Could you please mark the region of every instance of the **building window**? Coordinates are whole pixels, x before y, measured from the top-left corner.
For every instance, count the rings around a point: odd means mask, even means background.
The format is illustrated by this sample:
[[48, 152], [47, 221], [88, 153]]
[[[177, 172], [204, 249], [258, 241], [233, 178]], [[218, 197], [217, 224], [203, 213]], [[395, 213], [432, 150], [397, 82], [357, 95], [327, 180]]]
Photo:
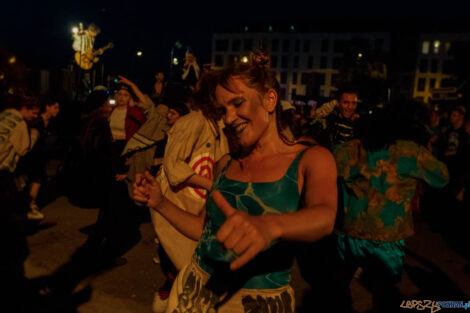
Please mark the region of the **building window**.
[[288, 57], [287, 55], [283, 55], [281, 59], [281, 68], [288, 68]]
[[321, 41], [321, 51], [323, 52], [327, 52], [329, 48], [329, 40], [325, 39]]
[[340, 85], [340, 80], [339, 82], [340, 76], [341, 75], [336, 74], [332, 74], [331, 77], [331, 84], [332, 86], [336, 86], [336, 87]]
[[440, 42], [439, 40], [435, 40], [433, 43], [433, 52], [434, 54], [438, 54], [439, 52], [440, 46]]
[[308, 63], [307, 65], [308, 69], [312, 69], [313, 67], [313, 60], [314, 62], [313, 56], [309, 56], [308, 59]]
[[341, 58], [339, 57], [334, 57], [333, 60], [332, 68], [335, 69], [339, 69], [341, 66]]
[[425, 78], [419, 78], [418, 81], [417, 91], [423, 91], [425, 90], [425, 86], [426, 80]]
[[253, 39], [249, 38], [250, 39], [244, 39], [243, 47], [244, 51], [248, 51], [252, 50], [253, 46]]
[[375, 40], [375, 44], [374, 49], [376, 52], [381, 52], [383, 49], [383, 42], [384, 42], [383, 38], [378, 38]]
[[427, 72], [428, 68], [428, 60], [426, 59], [421, 59], [419, 65], [419, 72], [423, 73]]
[[223, 67], [224, 66], [223, 55], [216, 55], [215, 58], [215, 66], [219, 67]]
[[286, 88], [281, 88], [280, 93], [280, 98], [285, 100], [286, 98]]
[[344, 52], [345, 42], [342, 40], [337, 40], [334, 42], [334, 46], [333, 48], [335, 53], [339, 53]]
[[279, 47], [279, 40], [277, 39], [272, 39], [271, 44], [271, 50], [274, 51], [278, 51]]
[[277, 64], [278, 58], [276, 55], [272, 55], [274, 56], [271, 56], [271, 68], [277, 68]]
[[296, 95], [296, 88], [294, 88], [292, 89], [291, 98], [294, 99], [295, 99]]
[[324, 85], [326, 80], [326, 76], [325, 73], [314, 73], [314, 80], [316, 84], [320, 85]]
[[328, 57], [326, 56], [322, 56], [320, 60], [320, 68], [324, 68], [322, 69], [328, 68]]
[[429, 88], [431, 89], [432, 88], [436, 88], [436, 80], [437, 79], [433, 78], [431, 79], [430, 80], [430, 84]]
[[293, 66], [294, 68], [298, 68], [299, 66], [299, 56], [294, 56], [294, 62]]
[[446, 55], [448, 55], [451, 48], [451, 42], [446, 42], [444, 46], [444, 51]]
[[295, 40], [295, 52], [299, 52], [300, 48], [300, 40], [296, 39], [298, 40]]
[[223, 52], [228, 51], [229, 41], [227, 40], [218, 39], [215, 43], [215, 50], [218, 52]]
[[290, 50], [290, 41], [288, 39], [284, 39], [283, 42], [282, 51], [285, 52], [289, 52]]
[[232, 51], [240, 51], [241, 46], [241, 42], [240, 39], [234, 39], [232, 42]]
[[309, 52], [310, 50], [310, 40], [304, 40], [304, 44], [303, 49], [304, 52]]
[[281, 72], [280, 83], [282, 84], [286, 84], [287, 82], [287, 72]]
[[424, 54], [429, 54], [430, 46], [430, 42], [428, 41], [424, 41], [422, 42], [422, 46], [421, 53]]
[[292, 84], [295, 84], [293, 85], [297, 84], [298, 77], [298, 73], [297, 72], [293, 72], [292, 80]]
[[308, 82], [310, 74], [308, 73], [302, 73], [301, 76], [301, 84], [306, 85]]
[[430, 71], [433, 73], [436, 73], [437, 71], [438, 64], [437, 59], [432, 59], [431, 62], [431, 67]]
[[442, 64], [442, 73], [449, 74], [454, 74], [455, 72], [455, 62], [452, 60], [444, 60]]
[[237, 55], [230, 55], [228, 59], [228, 63], [229, 65], [235, 63], [239, 62], [239, 56]]

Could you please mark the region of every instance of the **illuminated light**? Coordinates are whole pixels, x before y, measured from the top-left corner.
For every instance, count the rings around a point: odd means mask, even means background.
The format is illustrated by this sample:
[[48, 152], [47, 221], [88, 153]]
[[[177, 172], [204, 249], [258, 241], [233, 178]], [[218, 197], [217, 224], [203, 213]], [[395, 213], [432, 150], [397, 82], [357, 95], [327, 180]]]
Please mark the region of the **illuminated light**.
[[77, 26], [73, 26], [75, 27], [72, 27], [72, 33], [77, 34], [79, 30]]
[[362, 58], [363, 56], [363, 54], [362, 53], [358, 53], [358, 58]]
[[271, 32], [272, 32], [273, 29], [271, 25], [268, 27], [268, 31]]
[[8, 94], [9, 94], [13, 95], [14, 93], [14, 89], [13, 88], [9, 88], [8, 90]]
[[248, 57], [247, 56], [243, 56], [241, 60], [242, 63], [248, 63]]
[[291, 25], [290, 28], [291, 31], [294, 31], [295, 29], [294, 25]]
[[171, 62], [175, 65], [178, 65], [179, 61], [178, 58], [173, 58], [173, 62]]
[[12, 64], [16, 62], [16, 58], [17, 57], [13, 56], [9, 59], [9, 63]]
[[116, 84], [118, 82], [118, 78], [115, 78], [114, 81]]
[[109, 102], [110, 105], [115, 105], [115, 100], [114, 99], [110, 99]]
[[372, 110], [368, 110], [370, 111], [368, 112], [370, 115], [374, 113], [373, 112]]
[[421, 50], [422, 54], [427, 54], [429, 53], [430, 43], [429, 41], [423, 41], [422, 45], [422, 49]]
[[108, 89], [106, 92], [108, 95], [110, 93]]
[[137, 51], [137, 56], [139, 56], [139, 57], [143, 55], [142, 51]]
[[438, 54], [439, 52], [440, 45], [440, 41], [439, 40], [435, 40], [433, 43], [433, 50], [434, 54]]
[[5, 76], [2, 72], [0, 75], [0, 80], [2, 80], [6, 77]]
[[245, 32], [249, 31], [248, 30], [248, 26], [245, 26], [244, 29]]

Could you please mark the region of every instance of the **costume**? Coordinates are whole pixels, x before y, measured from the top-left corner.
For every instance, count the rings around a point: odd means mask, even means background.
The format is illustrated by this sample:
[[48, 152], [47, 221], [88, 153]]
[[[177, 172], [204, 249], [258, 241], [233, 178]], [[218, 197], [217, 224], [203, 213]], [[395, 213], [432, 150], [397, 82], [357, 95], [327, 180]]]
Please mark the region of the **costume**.
[[436, 159], [432, 155], [427, 149], [410, 141], [398, 140], [387, 148], [377, 151], [366, 151], [362, 146], [359, 140], [353, 140], [336, 148], [334, 152], [339, 176], [344, 179], [343, 187], [344, 201], [344, 219], [339, 228], [338, 244], [340, 255], [344, 257], [348, 256], [352, 258], [351, 262], [365, 264], [366, 259], [375, 258], [376, 263], [393, 281], [400, 278], [403, 265], [404, 249], [404, 239], [413, 235], [413, 224], [411, 204], [417, 183], [421, 180], [433, 187], [442, 187], [446, 185], [449, 178], [446, 166]]
[[[163, 195], [181, 209], [195, 215], [199, 214], [204, 207], [207, 196], [206, 190], [180, 185], [193, 175], [197, 174], [212, 179], [214, 165], [223, 156], [229, 152], [226, 138], [222, 131], [221, 121], [217, 127], [203, 116], [201, 111], [193, 111], [178, 120], [168, 132], [168, 142], [165, 149], [162, 173], [158, 178], [160, 182]], [[163, 216], [152, 210], [152, 220], [158, 237], [162, 246], [178, 271], [189, 263], [197, 242], [189, 239], [173, 227]]]
[[[291, 243], [273, 242], [268, 249], [260, 253], [252, 260], [240, 269], [235, 271], [229, 269], [230, 262], [234, 260], [236, 256], [233, 251], [227, 250], [216, 240], [216, 233], [226, 220], [225, 216], [216, 205], [212, 197], [208, 197], [207, 206], [207, 214], [205, 226], [191, 263], [185, 270], [180, 272], [171, 292], [168, 312], [290, 312], [294, 312], [295, 302], [292, 290], [289, 285], [290, 279], [290, 270], [293, 263], [294, 255]], [[286, 214], [295, 212], [299, 209], [300, 196], [298, 188], [298, 167], [305, 150], [295, 158], [282, 178], [274, 182], [258, 183], [244, 182], [232, 180], [226, 177], [225, 172], [229, 165], [230, 161], [214, 183], [213, 190], [219, 190], [231, 206], [254, 216], [269, 214]], [[192, 303], [192, 309], [187, 305]]]
[[86, 52], [86, 51], [93, 50], [94, 43], [95, 41], [95, 37], [88, 34], [88, 31], [84, 31], [80, 33], [74, 33], [73, 36], [73, 43], [72, 48], [73, 46], [74, 51], [80, 52], [82, 54]]

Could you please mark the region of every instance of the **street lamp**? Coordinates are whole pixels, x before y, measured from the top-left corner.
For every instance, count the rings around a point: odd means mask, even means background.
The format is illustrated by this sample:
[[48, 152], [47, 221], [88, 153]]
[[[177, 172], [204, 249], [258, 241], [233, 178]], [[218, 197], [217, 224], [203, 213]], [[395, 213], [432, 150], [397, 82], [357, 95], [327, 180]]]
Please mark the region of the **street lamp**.
[[139, 57], [143, 55], [142, 51], [138, 50], [140, 51], [137, 51], [137, 56]]
[[248, 63], [248, 57], [247, 56], [243, 56], [241, 60], [243, 64], [244, 63]]

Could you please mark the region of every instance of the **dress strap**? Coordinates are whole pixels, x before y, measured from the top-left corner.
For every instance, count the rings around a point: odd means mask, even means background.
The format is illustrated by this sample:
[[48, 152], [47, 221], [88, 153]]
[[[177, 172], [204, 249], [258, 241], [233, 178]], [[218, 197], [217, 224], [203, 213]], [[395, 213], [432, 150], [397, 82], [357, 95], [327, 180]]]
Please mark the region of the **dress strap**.
[[286, 173], [286, 176], [288, 176], [296, 181], [297, 181], [298, 177], [298, 167], [301, 159], [304, 154], [309, 148], [306, 148], [300, 152], [292, 162], [288, 169]]

